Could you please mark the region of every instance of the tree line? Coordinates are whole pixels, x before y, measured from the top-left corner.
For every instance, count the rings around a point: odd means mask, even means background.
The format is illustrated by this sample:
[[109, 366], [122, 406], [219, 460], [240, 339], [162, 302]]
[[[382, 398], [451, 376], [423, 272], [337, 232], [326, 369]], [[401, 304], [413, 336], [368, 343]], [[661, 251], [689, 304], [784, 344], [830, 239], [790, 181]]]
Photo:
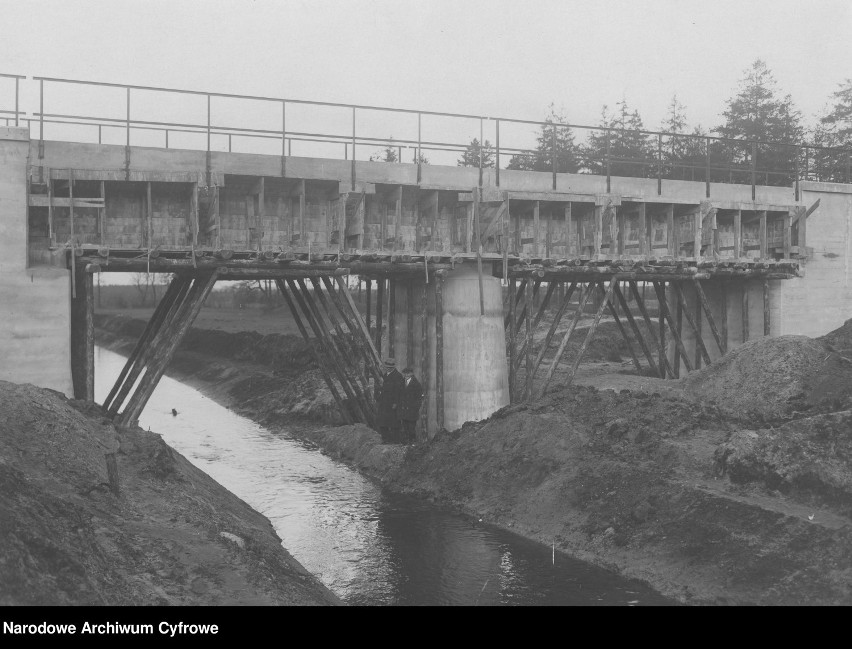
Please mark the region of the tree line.
[[[512, 155], [507, 169], [561, 172], [641, 177], [662, 177], [690, 180], [750, 183], [754, 173], [759, 184], [788, 185], [797, 177], [811, 177], [827, 181], [850, 182], [850, 158], [852, 151], [852, 79], [846, 79], [832, 96], [832, 102], [817, 119], [815, 126], [807, 129], [790, 95], [779, 92], [776, 80], [764, 61], [757, 59], [746, 71], [734, 96], [727, 100], [722, 123], [707, 131], [699, 125], [689, 130], [685, 107], [675, 95], [670, 102], [666, 116], [657, 130], [663, 135], [648, 135], [638, 110], [631, 109], [625, 98], [616, 103], [613, 111], [604, 105], [598, 127], [587, 134], [584, 142], [577, 142], [574, 129], [557, 125], [568, 123], [564, 110], [557, 110], [551, 103], [545, 121], [538, 129], [535, 150]], [[475, 166], [494, 167], [496, 150], [490, 141], [473, 138], [457, 161], [459, 166]], [[806, 142], [813, 146], [806, 152], [795, 146]]]

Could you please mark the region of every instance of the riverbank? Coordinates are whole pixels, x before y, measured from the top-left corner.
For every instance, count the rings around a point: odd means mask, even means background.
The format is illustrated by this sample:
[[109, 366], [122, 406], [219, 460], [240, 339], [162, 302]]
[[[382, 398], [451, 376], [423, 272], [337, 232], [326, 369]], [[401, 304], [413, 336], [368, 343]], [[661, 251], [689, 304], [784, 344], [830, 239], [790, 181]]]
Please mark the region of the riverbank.
[[[363, 426], [323, 427], [305, 425], [300, 434], [396, 491], [417, 494], [559, 549], [575, 557], [644, 581], [662, 593], [685, 603], [852, 604], [850, 504], [852, 500], [852, 412], [849, 397], [852, 378], [842, 358], [847, 341], [842, 332], [825, 342], [784, 338], [750, 342], [721, 363], [678, 383], [590, 372], [590, 385], [554, 389], [538, 402], [506, 408], [487, 421], [468, 425], [425, 444], [407, 448], [382, 445], [377, 435]], [[271, 358], [267, 352], [253, 361], [216, 356], [218, 349], [247, 358], [272, 341], [261, 335], [195, 331], [186, 339], [190, 350], [178, 353], [171, 374], [270, 428], [299, 419], [316, 424], [329, 414], [308, 360], [293, 369], [255, 362]], [[127, 353], [126, 322], [100, 318], [99, 342]], [[826, 399], [808, 386], [837, 385]], [[727, 408], [727, 389], [737, 392], [736, 409]], [[299, 348], [296, 338], [284, 342], [283, 350]], [[719, 373], [726, 371], [738, 381], [721, 381]], [[758, 407], [769, 399], [773, 410]]]
[[[281, 542], [269, 521], [165, 444], [159, 435], [139, 428], [116, 429], [95, 406], [71, 400], [50, 390], [0, 381], [0, 560], [0, 605], [332, 605], [341, 603], [281, 547]], [[119, 481], [110, 478], [106, 458], [114, 457]]]

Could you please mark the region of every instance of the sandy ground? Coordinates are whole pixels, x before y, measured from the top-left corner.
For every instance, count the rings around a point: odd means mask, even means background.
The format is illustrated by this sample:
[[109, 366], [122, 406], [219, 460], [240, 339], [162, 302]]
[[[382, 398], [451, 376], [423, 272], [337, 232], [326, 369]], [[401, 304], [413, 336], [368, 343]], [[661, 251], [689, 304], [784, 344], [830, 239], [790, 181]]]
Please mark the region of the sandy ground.
[[[285, 551], [270, 522], [166, 445], [158, 435], [138, 429], [116, 430], [95, 406], [69, 400], [51, 391], [0, 381], [0, 605], [327, 605], [341, 602]], [[112, 491], [106, 468], [106, 454], [115, 453], [119, 478], [119, 494]]]
[[[678, 382], [637, 375], [605, 325], [572, 387], [563, 386], [564, 369], [544, 398], [506, 408], [488, 419], [413, 447], [383, 446], [376, 434], [363, 426], [307, 427], [301, 432], [330, 454], [353, 464], [391, 489], [420, 495], [558, 548], [571, 555], [641, 580], [681, 602], [703, 604], [852, 604], [852, 376], [841, 357], [852, 344], [852, 330], [820, 340], [765, 339], [739, 348], [719, 363]], [[336, 423], [335, 409], [298, 337], [192, 331], [173, 365], [173, 374], [266, 426], [292, 426], [296, 421]], [[113, 346], [127, 346], [128, 322], [100, 319], [99, 340]], [[827, 391], [812, 386], [840, 386]]]

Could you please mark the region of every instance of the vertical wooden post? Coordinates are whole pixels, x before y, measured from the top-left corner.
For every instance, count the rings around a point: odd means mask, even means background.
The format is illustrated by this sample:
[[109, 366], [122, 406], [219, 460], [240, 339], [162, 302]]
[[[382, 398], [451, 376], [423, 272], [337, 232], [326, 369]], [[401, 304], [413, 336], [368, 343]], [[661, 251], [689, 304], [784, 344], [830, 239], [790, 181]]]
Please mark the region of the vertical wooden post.
[[[89, 402], [94, 402], [94, 290], [92, 273], [86, 272], [81, 267], [75, 275], [76, 289], [76, 296], [72, 298], [71, 309], [71, 331], [72, 379], [75, 399], [85, 400]], [[72, 263], [77, 264], [76, 259], [72, 259]]]
[[721, 330], [720, 334], [722, 342], [722, 352], [723, 354], [727, 352], [728, 344], [728, 332], [727, 283], [723, 280], [719, 282], [720, 294], [721, 318]]
[[152, 189], [151, 182], [146, 182], [146, 211], [147, 233], [147, 247], [149, 250], [153, 248], [153, 218], [152, 195]]
[[422, 437], [425, 441], [428, 437], [429, 392], [430, 386], [429, 355], [428, 326], [428, 284], [424, 283], [423, 290], [420, 315], [421, 321], [421, 360], [420, 367], [421, 381], [424, 393], [424, 399], [421, 416], [422, 426]]
[[376, 312], [376, 339], [375, 346], [379, 353], [382, 354], [382, 336], [383, 322], [384, 296], [386, 280], [384, 277], [380, 277], [377, 281]]
[[572, 214], [572, 203], [569, 202], [564, 205], [564, 215], [568, 237], [567, 238], [566, 256], [569, 257], [573, 256], [580, 257], [580, 245], [577, 228]]
[[372, 325], [371, 318], [371, 299], [372, 279], [367, 277], [366, 282], [365, 298], [366, 300], [366, 321], [367, 333], [368, 337], [370, 336], [371, 326]]
[[388, 354], [391, 358], [395, 358], [395, 348], [396, 330], [395, 326], [396, 320], [396, 290], [397, 280], [391, 276], [388, 280], [388, 289], [389, 293], [388, 300]]
[[531, 354], [532, 346], [532, 328], [531, 324], [532, 316], [532, 287], [529, 281], [526, 286], [525, 295], [525, 349], [526, 347], [525, 362], [526, 384], [524, 393], [526, 402], [532, 400], [532, 358]]
[[770, 322], [770, 289], [768, 280], [763, 280], [763, 315], [764, 325], [763, 336], [769, 336], [771, 331]]
[[[658, 299], [659, 338], [660, 340], [660, 357], [659, 364], [663, 365], [668, 363], [667, 351], [665, 335], [665, 329], [664, 306], [662, 301]], [[672, 371], [673, 375], [672, 378], [677, 378], [677, 374], [674, 370], [674, 364], [672, 364]]]
[[603, 224], [603, 214], [604, 206], [597, 205], [595, 206], [594, 221], [594, 228], [593, 232], [594, 248], [593, 255], [601, 255]]
[[702, 239], [702, 218], [701, 209], [699, 208], [695, 213], [693, 217], [694, 225], [694, 256], [697, 260], [701, 257]]
[[551, 256], [553, 228], [553, 209], [552, 207], [547, 211], [546, 222], [545, 245], [545, 257], [550, 258]]
[[509, 333], [508, 358], [509, 366], [508, 371], [509, 375], [510, 403], [513, 398], [514, 375], [516, 344], [515, 340], [516, 334], [515, 324], [516, 322], [516, 278], [510, 277], [508, 285], [508, 290], [509, 308], [508, 319]]
[[650, 251], [648, 234], [646, 210], [646, 203], [639, 203], [639, 216], [638, 220], [639, 236], [639, 254], [643, 256], [650, 255]]
[[539, 243], [540, 235], [540, 201], [534, 201], [533, 218], [533, 257], [539, 257], [540, 253], [540, 247]]
[[48, 205], [48, 232], [50, 245], [52, 246], [56, 245], [55, 237], [54, 220], [53, 192], [54, 194], [52, 175], [50, 170], [48, 170], [47, 175]]
[[394, 221], [394, 234], [392, 251], [399, 248], [401, 244], [400, 229], [401, 223], [402, 201], [402, 194], [403, 190], [402, 185], [398, 185], [396, 195]]
[[667, 251], [669, 256], [676, 256], [678, 250], [676, 240], [674, 213], [674, 204], [668, 204], [666, 209], [667, 227]]
[[784, 259], [790, 259], [791, 255], [791, 238], [792, 216], [789, 211], [784, 215], [783, 238], [783, 246], [784, 250], [783, 255]]
[[806, 244], [807, 218], [807, 212], [803, 207], [800, 211], [800, 216], [798, 220], [798, 242], [799, 256], [803, 259], [807, 257]]
[[436, 271], [435, 292], [435, 317], [436, 339], [436, 425], [438, 432], [444, 430], [444, 401], [443, 360], [443, 283], [445, 271]]
[[738, 209], [734, 216], [734, 247], [733, 254], [735, 259], [742, 257], [742, 210]]
[[406, 279], [406, 300], [407, 322], [407, 367], [414, 368], [414, 281], [411, 279]]
[[[680, 336], [682, 329], [682, 305], [679, 299], [676, 303], [676, 331], [678, 336]], [[674, 352], [674, 366], [675, 378], [679, 378], [680, 373], [681, 355], [680, 347], [676, 345]], [[674, 281], [669, 285], [674, 287]], [[686, 356], [685, 351], [683, 356]], [[665, 288], [663, 288], [664, 292]]]
[[746, 280], [743, 280], [741, 284], [742, 288], [742, 333], [743, 343], [747, 342], [749, 338], [749, 315], [748, 284]]
[[766, 259], [768, 256], [767, 224], [767, 211], [763, 210], [759, 212], [759, 230], [760, 252], [760, 259]]
[[698, 294], [698, 288], [696, 288], [695, 311], [695, 329], [696, 341], [694, 359], [695, 357], [695, 365], [696, 369], [701, 369], [701, 365], [702, 357], [700, 352], [698, 343], [701, 339], [702, 323], [702, 312], [701, 303]]
[[105, 182], [100, 180], [100, 197], [102, 202], [102, 206], [98, 211], [98, 238], [99, 244], [103, 246], [107, 243], [106, 238], [105, 220], [106, 216], [105, 203]]

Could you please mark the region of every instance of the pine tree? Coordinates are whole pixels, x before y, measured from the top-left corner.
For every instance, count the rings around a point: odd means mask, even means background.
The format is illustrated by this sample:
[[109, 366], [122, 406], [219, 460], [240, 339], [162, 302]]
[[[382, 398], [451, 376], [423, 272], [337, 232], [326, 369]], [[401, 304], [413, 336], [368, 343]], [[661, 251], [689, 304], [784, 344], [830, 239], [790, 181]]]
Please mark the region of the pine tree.
[[480, 152], [482, 156], [482, 168], [491, 168], [495, 166], [494, 157], [494, 150], [490, 142], [486, 138], [484, 145], [480, 145], [478, 138], [474, 138], [467, 146], [461, 157], [457, 162], [458, 166], [471, 167], [480, 167]]
[[852, 155], [852, 77], [841, 84], [840, 89], [833, 94], [835, 103], [813, 130], [811, 140], [817, 146], [830, 147], [834, 150], [826, 150], [814, 149], [813, 154], [813, 166], [819, 179], [837, 182], [852, 182], [849, 171], [850, 159]]
[[656, 165], [647, 136], [642, 133], [644, 126], [638, 111], [629, 109], [625, 98], [615, 105], [617, 110], [611, 114], [605, 104], [602, 110], [600, 128], [592, 133], [584, 150], [584, 168], [592, 173], [603, 175], [607, 173], [607, 157], [610, 161], [609, 170], [611, 175], [646, 177]]
[[393, 145], [394, 138], [390, 136], [388, 145], [379, 151], [371, 155], [369, 161], [380, 162], [395, 163], [400, 161], [399, 159], [397, 147]]
[[552, 171], [555, 158], [557, 172], [564, 173], [576, 173], [580, 167], [579, 150], [574, 141], [574, 135], [572, 129], [558, 125], [568, 122], [562, 110], [558, 112], [551, 103], [545, 122], [539, 129], [536, 139], [536, 149], [531, 153], [514, 155], [506, 168], [510, 169], [520, 169], [540, 171]]
[[[769, 144], [726, 143], [722, 145], [728, 149], [727, 160], [735, 164], [749, 165], [753, 163], [758, 172], [758, 179], [769, 184], [788, 184], [793, 180], [797, 149], [787, 145], [800, 142], [804, 132], [800, 122], [802, 114], [795, 108], [790, 95], [778, 98], [775, 79], [763, 61], [758, 58], [746, 72], [738, 94], [727, 102], [728, 107], [724, 112], [725, 123], [714, 130], [722, 137], [736, 139], [758, 140]], [[757, 158], [752, 160], [753, 153]]]

